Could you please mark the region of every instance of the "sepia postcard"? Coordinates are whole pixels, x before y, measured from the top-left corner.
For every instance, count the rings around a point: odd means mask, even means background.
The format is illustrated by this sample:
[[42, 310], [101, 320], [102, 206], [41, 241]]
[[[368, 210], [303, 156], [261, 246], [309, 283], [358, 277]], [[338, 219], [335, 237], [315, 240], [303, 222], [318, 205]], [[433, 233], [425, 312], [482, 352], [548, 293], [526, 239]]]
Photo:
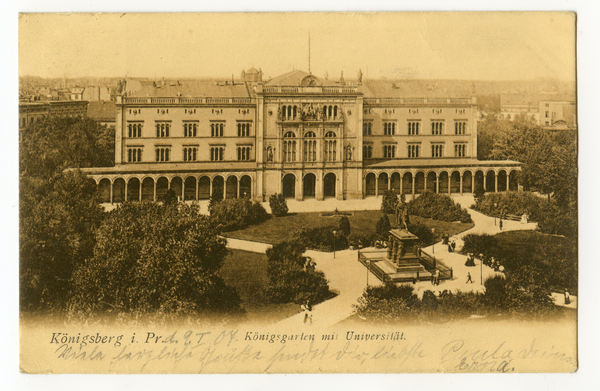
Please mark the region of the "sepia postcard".
[[19, 323], [20, 371], [27, 374], [72, 373], [98, 374], [431, 373], [568, 373], [578, 371], [578, 109], [576, 75], [576, 14], [571, 12], [377, 12], [369, 13], [73, 13], [23, 13], [19, 15]]

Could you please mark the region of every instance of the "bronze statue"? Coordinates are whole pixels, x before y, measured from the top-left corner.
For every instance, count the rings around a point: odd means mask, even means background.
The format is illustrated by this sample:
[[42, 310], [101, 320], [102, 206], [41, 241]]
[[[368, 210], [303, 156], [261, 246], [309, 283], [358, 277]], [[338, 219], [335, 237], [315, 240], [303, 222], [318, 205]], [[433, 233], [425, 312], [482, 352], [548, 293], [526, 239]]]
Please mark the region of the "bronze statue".
[[395, 210], [396, 224], [400, 229], [404, 229], [408, 230], [409, 216], [408, 206], [405, 201], [405, 197], [403, 193], [399, 198], [401, 198], [397, 205]]

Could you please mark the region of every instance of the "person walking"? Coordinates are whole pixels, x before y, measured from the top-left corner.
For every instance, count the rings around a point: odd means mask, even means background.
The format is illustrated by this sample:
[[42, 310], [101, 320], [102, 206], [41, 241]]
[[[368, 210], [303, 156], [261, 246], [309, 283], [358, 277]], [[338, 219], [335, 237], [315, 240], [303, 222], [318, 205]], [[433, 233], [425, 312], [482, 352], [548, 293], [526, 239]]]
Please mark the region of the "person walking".
[[439, 286], [440, 273], [439, 269], [436, 269], [435, 276], [435, 285]]
[[466, 283], [474, 283], [471, 276], [470, 272], [468, 272], [467, 279]]
[[303, 310], [305, 315], [304, 318], [303, 323], [305, 323], [305, 325], [308, 321], [311, 326], [312, 324], [312, 307], [310, 303], [310, 299], [307, 299], [306, 303], [301, 306], [302, 310]]
[[500, 218], [499, 223], [499, 229], [502, 230], [503, 226], [503, 222], [502, 218]]
[[567, 288], [565, 288], [564, 295], [564, 303], [565, 305], [569, 305], [571, 303], [570, 296], [570, 295]]

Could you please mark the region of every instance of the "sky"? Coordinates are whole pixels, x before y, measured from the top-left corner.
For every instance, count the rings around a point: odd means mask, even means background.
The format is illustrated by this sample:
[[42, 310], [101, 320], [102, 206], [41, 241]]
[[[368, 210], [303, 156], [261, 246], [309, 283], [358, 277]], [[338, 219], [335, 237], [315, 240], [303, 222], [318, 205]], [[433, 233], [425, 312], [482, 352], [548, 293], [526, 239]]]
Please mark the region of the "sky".
[[294, 13], [126, 14], [20, 14], [19, 19], [19, 75], [50, 77], [145, 77], [155, 78], [238, 77], [243, 69], [260, 68], [268, 78], [296, 69], [308, 71], [308, 45], [310, 33], [310, 69], [313, 74], [337, 79], [343, 71], [345, 78], [355, 78], [360, 68], [367, 78], [421, 78], [496, 80], [529, 80], [541, 77], [575, 81], [575, 14], [567, 12], [490, 12], [394, 13]]

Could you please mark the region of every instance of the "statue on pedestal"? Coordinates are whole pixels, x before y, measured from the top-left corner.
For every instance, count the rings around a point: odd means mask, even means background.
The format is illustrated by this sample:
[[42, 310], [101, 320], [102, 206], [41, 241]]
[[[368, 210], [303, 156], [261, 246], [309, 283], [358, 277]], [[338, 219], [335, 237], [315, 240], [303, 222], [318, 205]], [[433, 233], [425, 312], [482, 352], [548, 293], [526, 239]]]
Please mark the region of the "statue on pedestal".
[[408, 206], [405, 201], [405, 197], [403, 193], [399, 196], [400, 200], [397, 205], [395, 210], [396, 224], [399, 229], [404, 229], [408, 230], [409, 216]]

